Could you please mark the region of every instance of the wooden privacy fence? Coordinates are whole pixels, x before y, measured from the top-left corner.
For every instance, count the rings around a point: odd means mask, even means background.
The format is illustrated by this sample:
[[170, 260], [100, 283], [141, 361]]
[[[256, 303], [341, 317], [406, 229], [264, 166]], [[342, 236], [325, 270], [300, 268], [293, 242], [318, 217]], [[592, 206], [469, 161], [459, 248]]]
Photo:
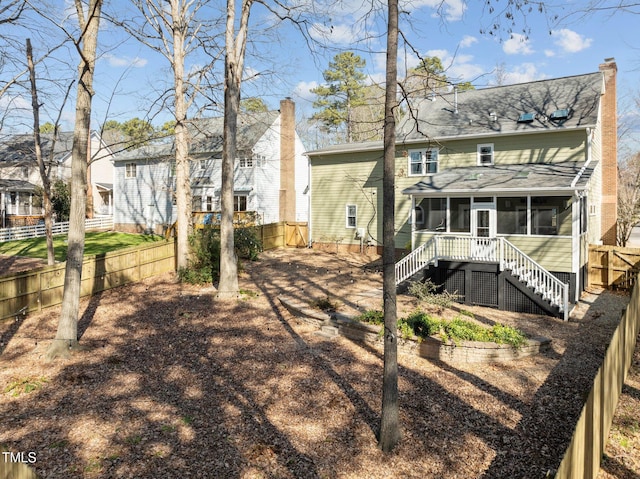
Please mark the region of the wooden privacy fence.
[[308, 224], [305, 222], [281, 222], [261, 226], [261, 238], [264, 250], [274, 249], [280, 247], [305, 247], [309, 244], [307, 243], [308, 233]]
[[602, 364], [594, 380], [592, 389], [584, 405], [570, 444], [566, 452], [556, 475], [556, 479], [593, 479], [597, 477], [615, 411], [622, 388], [629, 371], [635, 348], [637, 337], [640, 332], [640, 285], [635, 284], [629, 303], [614, 334], [608, 347]]
[[[81, 296], [87, 296], [105, 290], [171, 271], [175, 271], [175, 250], [174, 239], [156, 242], [145, 246], [128, 248], [94, 256], [85, 257], [83, 264], [81, 290]], [[66, 262], [48, 266], [15, 275], [0, 278], [0, 320], [58, 305], [62, 300]]]
[[589, 285], [609, 289], [615, 288], [620, 289], [631, 289], [635, 283], [640, 267], [640, 249], [601, 245], [601, 246], [590, 245], [589, 250]]

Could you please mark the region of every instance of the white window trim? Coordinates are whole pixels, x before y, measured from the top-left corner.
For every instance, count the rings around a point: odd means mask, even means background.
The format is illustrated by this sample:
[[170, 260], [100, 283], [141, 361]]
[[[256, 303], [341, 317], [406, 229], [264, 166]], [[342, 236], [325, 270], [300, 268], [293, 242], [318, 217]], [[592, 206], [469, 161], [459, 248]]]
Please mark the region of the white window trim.
[[[477, 166], [493, 166], [495, 163], [495, 152], [494, 143], [486, 143], [482, 144], [478, 144], [477, 147]], [[491, 149], [491, 162], [487, 164], [488, 163], [482, 163], [481, 158], [481, 149], [484, 147], [490, 147]]]
[[[353, 204], [347, 204], [345, 208], [345, 227], [348, 229], [355, 229], [357, 226], [357, 205]], [[353, 215], [349, 215], [349, 210], [350, 206], [354, 208], [354, 213]], [[354, 225], [350, 225], [349, 220], [350, 216], [354, 218]]]
[[[408, 172], [408, 176], [426, 176], [436, 174], [439, 170], [439, 152], [438, 148], [425, 148], [421, 149], [412, 149], [408, 151], [408, 166], [407, 170]], [[415, 152], [420, 152], [422, 161], [421, 164], [421, 173], [412, 173], [411, 164], [412, 166], [411, 158], [411, 154]], [[434, 172], [427, 172], [427, 163], [435, 163], [436, 167]], [[426, 152], [431, 151], [433, 156], [435, 154], [435, 160], [427, 161], [427, 157]]]
[[[126, 163], [125, 166], [125, 179], [133, 179], [137, 177], [137, 164], [135, 163]], [[133, 166], [133, 175], [131, 175], [129, 170], [131, 165]]]

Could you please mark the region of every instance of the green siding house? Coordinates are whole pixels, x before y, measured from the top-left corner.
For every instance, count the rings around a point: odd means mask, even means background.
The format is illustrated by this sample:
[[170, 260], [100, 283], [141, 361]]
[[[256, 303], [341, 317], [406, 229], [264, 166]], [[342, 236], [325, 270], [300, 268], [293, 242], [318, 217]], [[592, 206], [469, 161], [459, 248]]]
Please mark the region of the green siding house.
[[[396, 246], [406, 253], [396, 266], [396, 281], [400, 283], [420, 272], [452, 292], [456, 291], [466, 302], [517, 311], [556, 315], [565, 318], [585, 287], [588, 244], [615, 244], [617, 156], [616, 131], [616, 63], [608, 58], [595, 73], [484, 89], [438, 94], [411, 103], [409, 113], [397, 125], [395, 180], [395, 210]], [[307, 153], [310, 160], [311, 205], [310, 210], [310, 245], [329, 250], [380, 251], [382, 246], [382, 142], [337, 145]]]

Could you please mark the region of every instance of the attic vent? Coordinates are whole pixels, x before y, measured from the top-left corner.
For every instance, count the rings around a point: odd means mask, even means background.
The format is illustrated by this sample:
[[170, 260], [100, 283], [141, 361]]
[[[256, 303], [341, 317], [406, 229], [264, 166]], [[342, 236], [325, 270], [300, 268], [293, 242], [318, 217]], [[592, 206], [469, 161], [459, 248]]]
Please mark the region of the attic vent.
[[520, 179], [524, 179], [528, 178], [530, 172], [528, 171], [520, 171], [515, 174], [514, 178]]
[[536, 118], [536, 113], [534, 112], [528, 112], [520, 115], [517, 122], [520, 123], [529, 123], [533, 122]]
[[553, 121], [562, 120], [567, 119], [569, 115], [569, 109], [560, 109], [555, 111], [551, 114], [549, 118]]

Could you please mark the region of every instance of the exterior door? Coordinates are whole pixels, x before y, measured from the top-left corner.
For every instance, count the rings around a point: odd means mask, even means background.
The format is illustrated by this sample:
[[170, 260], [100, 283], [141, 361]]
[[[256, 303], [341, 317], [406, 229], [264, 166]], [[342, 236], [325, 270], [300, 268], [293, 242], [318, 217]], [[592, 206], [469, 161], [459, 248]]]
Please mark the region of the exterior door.
[[471, 254], [473, 259], [482, 260], [497, 260], [495, 235], [496, 237], [496, 213], [494, 204], [484, 204], [480, 205], [474, 205], [472, 209], [472, 234], [473, 238], [471, 246]]

